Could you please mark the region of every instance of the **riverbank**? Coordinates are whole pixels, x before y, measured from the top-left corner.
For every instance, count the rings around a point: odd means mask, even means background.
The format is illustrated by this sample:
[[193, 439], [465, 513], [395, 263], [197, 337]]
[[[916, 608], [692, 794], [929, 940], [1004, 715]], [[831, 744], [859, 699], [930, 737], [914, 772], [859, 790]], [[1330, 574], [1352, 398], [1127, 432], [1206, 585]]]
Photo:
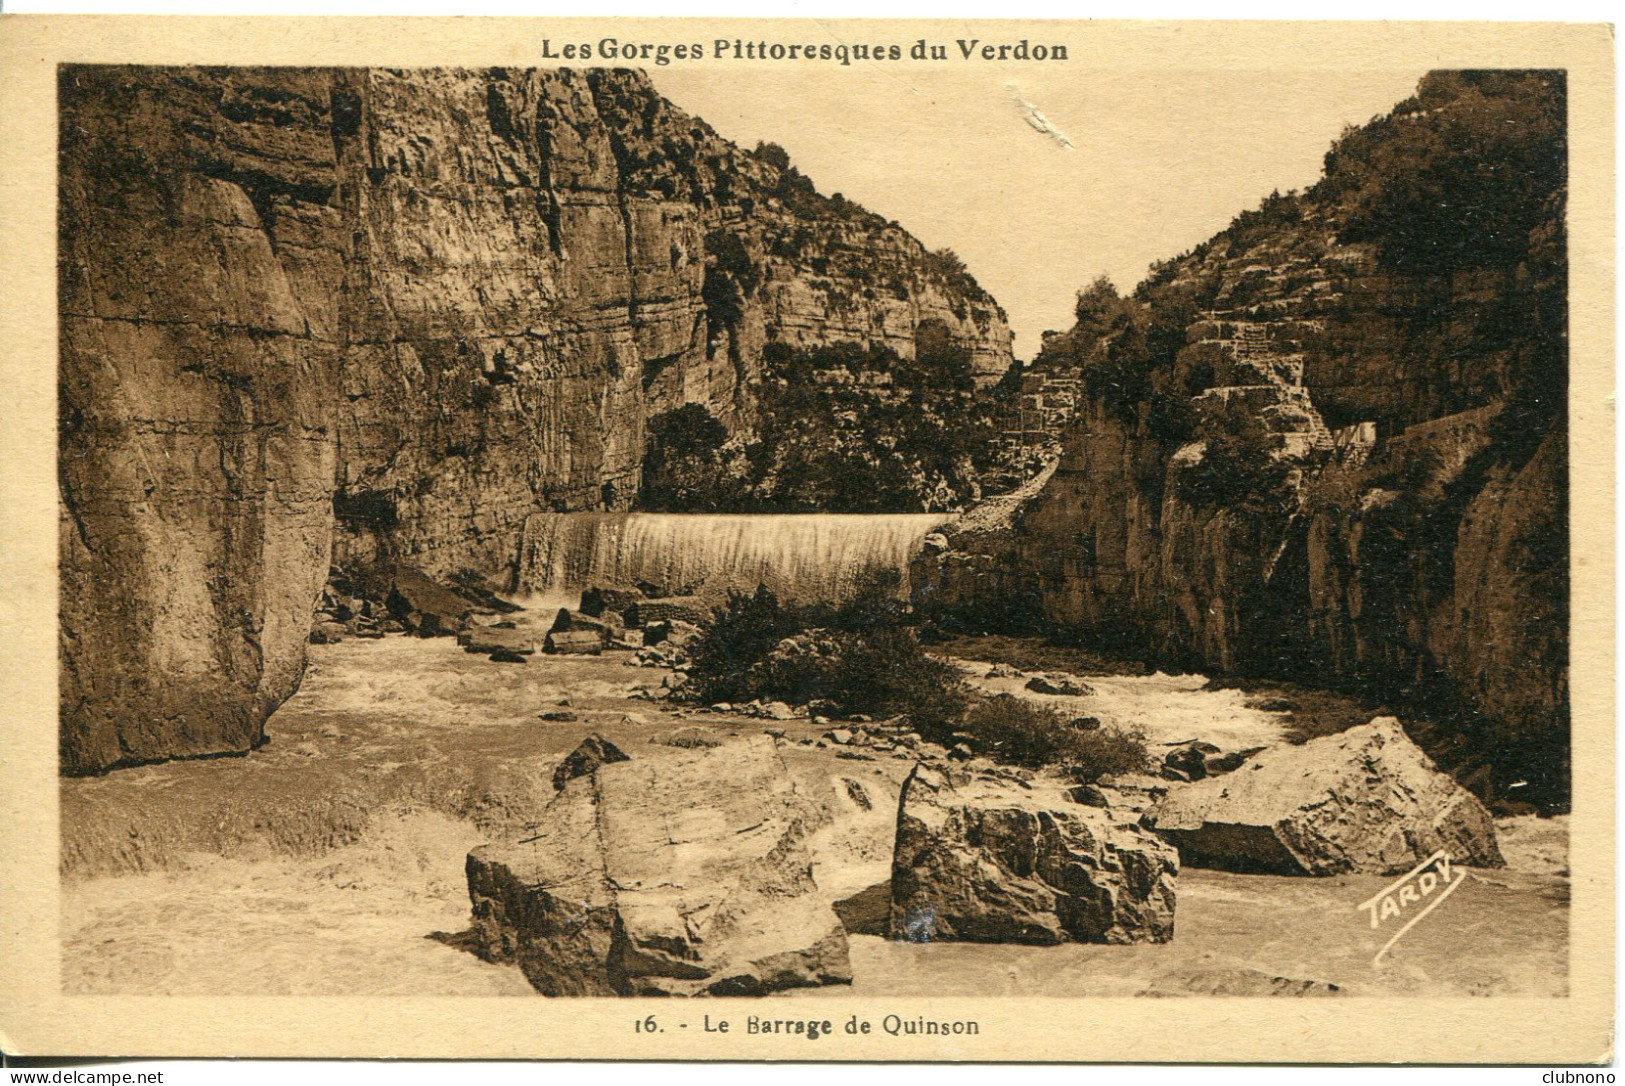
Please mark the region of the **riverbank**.
[[[470, 916], [462, 862], [469, 848], [521, 829], [551, 796], [554, 764], [589, 732], [597, 731], [635, 757], [652, 755], [651, 737], [677, 727], [704, 726], [724, 739], [782, 730], [787, 759], [799, 772], [860, 782], [875, 817], [814, 877], [854, 892], [886, 876], [890, 849], [883, 833], [912, 756], [817, 744], [825, 728], [803, 718], [772, 722], [659, 701], [665, 669], [626, 666], [633, 654], [534, 657], [526, 664], [504, 664], [462, 652], [451, 640], [393, 637], [311, 646], [312, 666], [301, 690], [270, 720], [268, 745], [247, 757], [164, 764], [63, 782], [63, 985], [71, 994], [534, 995], [517, 970], [486, 963], [456, 946]], [[1176, 938], [1165, 945], [1026, 947], [891, 943], [866, 933], [852, 936], [853, 986], [808, 993], [1133, 995], [1311, 993], [1328, 984], [1353, 995], [1560, 995], [1566, 985], [1566, 820], [1525, 817], [1497, 822], [1509, 869], [1478, 872], [1376, 968], [1374, 937], [1356, 906], [1388, 880], [1366, 877], [1317, 879], [1238, 875], [1187, 868], [1180, 874]], [[1290, 713], [1259, 708], [1241, 691], [1209, 688], [1201, 677], [1083, 673], [1094, 693], [1078, 705], [1104, 721], [1137, 722], [1153, 741], [1167, 743], [1221, 733], [1237, 744], [1273, 742], [1290, 731]], [[1014, 679], [986, 677], [990, 663], [964, 646], [954, 656], [977, 685], [1029, 696]]]

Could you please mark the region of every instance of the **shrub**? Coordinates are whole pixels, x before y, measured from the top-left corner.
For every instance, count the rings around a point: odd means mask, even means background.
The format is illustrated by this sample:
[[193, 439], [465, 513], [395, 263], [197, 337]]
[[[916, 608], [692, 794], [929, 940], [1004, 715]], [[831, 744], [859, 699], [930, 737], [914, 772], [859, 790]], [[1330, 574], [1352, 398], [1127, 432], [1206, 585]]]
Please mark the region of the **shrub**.
[[951, 734], [970, 697], [956, 667], [925, 654], [913, 630], [902, 624], [903, 604], [887, 593], [887, 579], [873, 575], [856, 598], [839, 609], [788, 607], [763, 585], [752, 594], [734, 593], [691, 652], [690, 681], [699, 697], [710, 702], [772, 698], [798, 703], [827, 698], [843, 712], [903, 716], [918, 730], [944, 736]]
[[972, 747], [998, 760], [1028, 767], [1059, 766], [1081, 783], [1089, 783], [1106, 776], [1145, 769], [1150, 757], [1142, 734], [1110, 726], [1087, 729], [1075, 725], [1057, 711], [1008, 694], [976, 698], [964, 714], [958, 730], [970, 737]]
[[1199, 509], [1232, 508], [1261, 509], [1279, 497], [1292, 467], [1277, 456], [1284, 440], [1277, 434], [1271, 433], [1254, 416], [1246, 415], [1236, 422], [1215, 426], [1207, 437], [1201, 460], [1185, 467], [1174, 479], [1176, 494]]
[[692, 646], [690, 680], [699, 696], [706, 701], [747, 699], [758, 695], [751, 688], [751, 669], [766, 658], [782, 640], [803, 631], [802, 621], [792, 609], [786, 608], [766, 586], [759, 586], [753, 594], [730, 592], [726, 606], [718, 612], [703, 636]]

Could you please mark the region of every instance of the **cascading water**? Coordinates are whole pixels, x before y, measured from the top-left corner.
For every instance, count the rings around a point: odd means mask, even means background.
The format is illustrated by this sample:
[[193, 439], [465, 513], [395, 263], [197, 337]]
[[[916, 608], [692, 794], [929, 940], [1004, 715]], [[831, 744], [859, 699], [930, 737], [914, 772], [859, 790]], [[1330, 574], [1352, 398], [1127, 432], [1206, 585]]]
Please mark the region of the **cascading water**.
[[520, 561], [519, 591], [548, 596], [577, 591], [592, 584], [633, 585], [646, 581], [674, 592], [689, 592], [720, 598], [730, 589], [746, 592], [764, 583], [782, 599], [799, 603], [838, 602], [850, 596], [865, 569], [896, 570], [901, 591], [906, 594], [909, 563], [927, 534], [954, 519], [954, 514], [733, 514], [569, 513], [532, 515], [527, 522]]

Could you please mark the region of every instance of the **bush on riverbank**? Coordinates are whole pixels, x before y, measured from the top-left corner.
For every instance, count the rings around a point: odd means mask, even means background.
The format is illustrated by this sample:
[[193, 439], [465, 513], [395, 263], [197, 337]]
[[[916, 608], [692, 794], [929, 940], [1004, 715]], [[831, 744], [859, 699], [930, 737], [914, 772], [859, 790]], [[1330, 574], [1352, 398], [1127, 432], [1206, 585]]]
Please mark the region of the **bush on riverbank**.
[[1145, 770], [1150, 757], [1142, 734], [1114, 727], [1076, 723], [1054, 710], [1008, 694], [974, 698], [959, 724], [959, 732], [969, 738], [972, 748], [999, 761], [1035, 768], [1045, 766], [1059, 767], [1079, 781], [1087, 784], [1105, 776]]
[[752, 594], [731, 593], [727, 604], [691, 652], [690, 681], [703, 701], [781, 700], [796, 704], [828, 700], [843, 714], [903, 715], [919, 730], [947, 728], [963, 710], [967, 694], [953, 665], [926, 656], [912, 630], [901, 624], [902, 605], [878, 578], [841, 608], [788, 606], [763, 585]]
[[797, 608], [784, 604], [764, 585], [751, 594], [734, 593], [693, 650], [689, 680], [698, 698], [707, 703], [761, 700], [805, 704], [819, 700], [831, 703], [838, 714], [902, 718], [925, 739], [950, 747], [962, 742], [996, 760], [1030, 767], [1055, 766], [1083, 782], [1144, 768], [1148, 758], [1143, 736], [1113, 728], [1076, 724], [1052, 710], [1009, 695], [987, 697], [973, 690], [951, 663], [927, 655], [909, 625], [894, 582], [876, 576], [845, 606]]

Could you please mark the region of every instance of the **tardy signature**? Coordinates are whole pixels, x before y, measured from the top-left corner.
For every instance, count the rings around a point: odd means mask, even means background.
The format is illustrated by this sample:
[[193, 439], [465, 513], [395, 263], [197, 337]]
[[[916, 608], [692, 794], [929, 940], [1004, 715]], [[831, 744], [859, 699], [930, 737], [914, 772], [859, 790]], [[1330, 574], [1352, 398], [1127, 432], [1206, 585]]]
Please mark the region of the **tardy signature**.
[[1448, 853], [1441, 848], [1386, 888], [1357, 907], [1369, 911], [1371, 929], [1375, 930], [1391, 919], [1397, 919], [1412, 913], [1407, 921], [1389, 938], [1373, 959], [1373, 964], [1379, 963], [1399, 939], [1447, 898], [1467, 878], [1464, 870], [1454, 876], [1455, 868]]

